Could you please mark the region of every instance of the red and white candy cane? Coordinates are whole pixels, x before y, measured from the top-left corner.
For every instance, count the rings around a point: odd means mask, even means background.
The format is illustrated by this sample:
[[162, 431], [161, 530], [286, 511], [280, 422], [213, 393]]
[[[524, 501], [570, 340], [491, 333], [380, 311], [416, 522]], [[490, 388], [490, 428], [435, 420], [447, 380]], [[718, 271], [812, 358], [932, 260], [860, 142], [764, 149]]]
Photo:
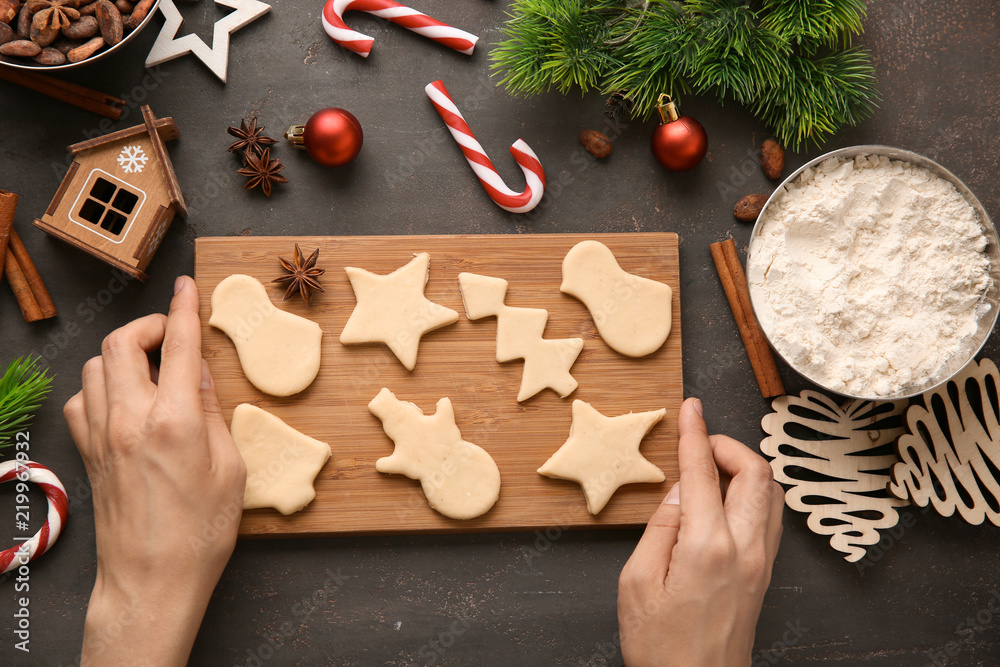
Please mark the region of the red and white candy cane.
[[506, 186], [454, 102], [442, 81], [438, 80], [425, 86], [425, 91], [462, 151], [470, 165], [490, 197], [501, 208], [514, 213], [523, 213], [531, 210], [537, 206], [544, 194], [545, 174], [538, 158], [523, 139], [518, 139], [509, 149], [525, 176], [526, 186], [523, 192], [517, 193]]
[[406, 6], [390, 0], [328, 0], [323, 9], [322, 20], [325, 31], [336, 43], [367, 58], [371, 50], [374, 39], [349, 28], [343, 20], [343, 14], [350, 10], [362, 11], [388, 20], [421, 35], [467, 55], [471, 55], [478, 40], [477, 36], [453, 27]]
[[20, 545], [0, 552], [0, 573], [6, 573], [42, 555], [55, 543], [68, 516], [68, 498], [64, 487], [54, 473], [43, 465], [30, 461], [7, 461], [0, 464], [0, 483], [16, 480], [33, 482], [42, 489], [48, 499], [48, 512], [46, 520], [39, 531], [31, 538]]

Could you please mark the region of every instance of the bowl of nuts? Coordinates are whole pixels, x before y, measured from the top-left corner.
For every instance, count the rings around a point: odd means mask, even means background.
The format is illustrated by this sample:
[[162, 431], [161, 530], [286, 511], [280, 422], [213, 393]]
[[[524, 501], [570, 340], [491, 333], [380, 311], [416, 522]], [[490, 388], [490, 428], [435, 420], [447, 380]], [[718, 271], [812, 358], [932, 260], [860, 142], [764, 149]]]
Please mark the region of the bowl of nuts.
[[147, 25], [159, 0], [82, 0], [0, 0], [0, 66], [37, 70], [54, 70], [67, 69], [98, 60], [120, 49]]

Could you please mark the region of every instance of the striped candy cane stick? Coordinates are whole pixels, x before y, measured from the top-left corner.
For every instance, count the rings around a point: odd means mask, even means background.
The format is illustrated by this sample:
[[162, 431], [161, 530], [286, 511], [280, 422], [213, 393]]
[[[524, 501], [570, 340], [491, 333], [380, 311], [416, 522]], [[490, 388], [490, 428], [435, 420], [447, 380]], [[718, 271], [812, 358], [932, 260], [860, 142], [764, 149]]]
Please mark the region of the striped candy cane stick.
[[325, 31], [338, 44], [367, 58], [371, 50], [374, 39], [349, 28], [343, 20], [343, 14], [350, 10], [362, 11], [388, 20], [419, 34], [467, 55], [471, 55], [478, 40], [477, 36], [450, 26], [406, 6], [390, 0], [327, 0], [322, 15], [322, 20]]
[[503, 209], [516, 213], [524, 213], [536, 207], [544, 195], [545, 174], [538, 158], [523, 139], [519, 139], [511, 146], [510, 151], [524, 174], [527, 188], [519, 194], [506, 186], [450, 96], [443, 82], [439, 80], [427, 85], [425, 91], [454, 138], [491, 199]]
[[13, 480], [34, 482], [43, 490], [48, 500], [48, 515], [40, 530], [30, 539], [18, 546], [0, 552], [0, 573], [6, 573], [29, 561], [33, 560], [44, 553], [55, 543], [68, 516], [68, 499], [65, 489], [54, 473], [43, 465], [29, 461], [7, 461], [0, 464], [0, 483]]

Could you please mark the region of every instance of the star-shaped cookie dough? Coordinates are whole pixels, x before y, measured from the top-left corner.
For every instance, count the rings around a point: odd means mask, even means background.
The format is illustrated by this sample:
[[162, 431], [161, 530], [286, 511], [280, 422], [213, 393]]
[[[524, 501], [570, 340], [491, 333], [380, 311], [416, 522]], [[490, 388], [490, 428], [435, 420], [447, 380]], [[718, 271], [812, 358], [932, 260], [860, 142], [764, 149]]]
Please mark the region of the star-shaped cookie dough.
[[429, 253], [419, 253], [406, 265], [387, 275], [378, 275], [360, 268], [350, 267], [345, 268], [358, 301], [339, 339], [344, 344], [356, 344], [378, 342], [386, 344], [408, 371], [415, 367], [421, 337], [428, 332], [456, 322], [459, 316], [457, 312], [428, 300], [424, 295], [424, 289], [429, 278]]
[[248, 469], [243, 505], [244, 509], [273, 507], [285, 515], [301, 510], [315, 498], [314, 480], [332, 454], [328, 444], [314, 439], [299, 432], [274, 415], [253, 405], [244, 403], [234, 409], [231, 425], [231, 435]]
[[581, 484], [590, 514], [598, 515], [618, 488], [625, 484], [662, 482], [666, 479], [662, 471], [642, 456], [639, 450], [641, 440], [666, 413], [665, 409], [607, 417], [584, 401], [574, 400], [572, 408], [573, 419], [568, 440], [536, 471], [544, 476], [574, 481]]

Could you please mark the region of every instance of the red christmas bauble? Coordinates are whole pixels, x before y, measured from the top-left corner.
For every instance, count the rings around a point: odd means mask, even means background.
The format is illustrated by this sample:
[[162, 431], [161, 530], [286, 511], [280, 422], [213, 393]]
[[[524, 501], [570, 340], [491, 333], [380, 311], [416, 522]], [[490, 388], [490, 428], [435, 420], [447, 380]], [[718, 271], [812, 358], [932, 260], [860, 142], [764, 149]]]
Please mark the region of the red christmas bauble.
[[708, 138], [704, 127], [696, 120], [689, 116], [680, 116], [673, 102], [668, 102], [665, 106], [661, 103], [657, 107], [663, 122], [654, 131], [651, 141], [651, 148], [654, 156], [663, 167], [672, 171], [687, 171], [697, 166], [706, 155], [708, 147]]
[[340, 108], [325, 108], [312, 115], [305, 124], [302, 139], [309, 155], [317, 162], [323, 165], [335, 167], [349, 163], [359, 154], [363, 143], [363, 132], [360, 122], [352, 113]]

